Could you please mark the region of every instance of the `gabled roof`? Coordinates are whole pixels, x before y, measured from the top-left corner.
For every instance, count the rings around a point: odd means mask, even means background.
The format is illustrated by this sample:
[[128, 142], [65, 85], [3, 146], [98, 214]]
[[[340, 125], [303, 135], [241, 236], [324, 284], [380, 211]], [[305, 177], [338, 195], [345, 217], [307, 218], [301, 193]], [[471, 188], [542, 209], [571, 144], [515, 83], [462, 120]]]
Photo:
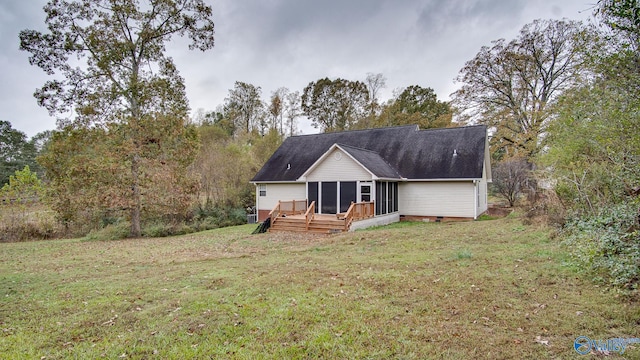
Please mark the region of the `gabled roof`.
[[307, 176], [328, 157], [335, 149], [339, 149], [356, 162], [375, 178], [380, 179], [401, 179], [400, 175], [378, 154], [369, 150], [357, 148], [342, 144], [334, 144], [312, 165], [301, 175], [301, 179]]
[[337, 144], [354, 159], [370, 172], [377, 178], [396, 179], [400, 179], [401, 177], [396, 170], [392, 167], [377, 153], [373, 151], [354, 147], [342, 144]]
[[486, 127], [481, 125], [466, 127], [420, 130], [416, 125], [308, 135], [294, 136], [286, 139], [251, 181], [256, 182], [295, 182], [335, 144], [338, 144], [371, 172], [388, 175], [391, 170], [402, 178], [419, 180], [440, 179], [478, 179], [482, 177], [487, 139]]

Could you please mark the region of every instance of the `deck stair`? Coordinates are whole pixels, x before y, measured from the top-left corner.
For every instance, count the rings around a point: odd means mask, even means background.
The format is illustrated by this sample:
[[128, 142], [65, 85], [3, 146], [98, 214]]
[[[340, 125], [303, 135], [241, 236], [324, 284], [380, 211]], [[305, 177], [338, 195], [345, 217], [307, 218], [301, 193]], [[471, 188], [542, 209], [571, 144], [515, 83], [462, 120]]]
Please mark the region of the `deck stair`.
[[345, 231], [345, 219], [340, 220], [335, 217], [337, 216], [320, 216], [316, 215], [314, 219], [310, 220], [308, 229], [307, 230], [306, 218], [297, 216], [278, 217], [269, 230], [270, 232], [281, 231], [303, 232], [324, 233], [333, 233]]

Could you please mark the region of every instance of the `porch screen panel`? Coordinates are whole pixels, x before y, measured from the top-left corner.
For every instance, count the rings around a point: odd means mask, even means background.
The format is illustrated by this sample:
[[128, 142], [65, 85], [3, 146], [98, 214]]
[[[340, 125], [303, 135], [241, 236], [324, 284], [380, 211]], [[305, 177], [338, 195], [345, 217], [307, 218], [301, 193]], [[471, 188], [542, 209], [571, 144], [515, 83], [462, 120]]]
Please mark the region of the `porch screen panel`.
[[382, 183], [380, 182], [376, 182], [376, 188], [375, 190], [376, 194], [375, 203], [375, 207], [376, 215], [381, 215], [382, 213]]
[[316, 203], [315, 210], [315, 214], [319, 212], [319, 208], [318, 187], [318, 182], [309, 182], [307, 185], [308, 198], [309, 206], [314, 200]]
[[387, 214], [388, 210], [388, 194], [389, 196], [388, 188], [388, 184], [387, 182], [383, 182], [379, 185], [381, 185], [382, 194], [381, 198], [382, 202], [381, 209], [381, 214]]
[[347, 212], [351, 202], [357, 202], [356, 195], [357, 197], [357, 191], [356, 182], [340, 182], [340, 212], [342, 213]]
[[390, 187], [388, 182], [376, 182], [376, 215], [383, 215], [388, 213], [389, 196], [390, 190], [389, 192]]
[[321, 182], [321, 205], [322, 213], [327, 214], [335, 214], [337, 209], [337, 182]]
[[396, 182], [392, 183], [393, 193], [393, 203], [392, 212], [398, 212], [399, 208], [398, 191], [398, 184], [399, 183]]

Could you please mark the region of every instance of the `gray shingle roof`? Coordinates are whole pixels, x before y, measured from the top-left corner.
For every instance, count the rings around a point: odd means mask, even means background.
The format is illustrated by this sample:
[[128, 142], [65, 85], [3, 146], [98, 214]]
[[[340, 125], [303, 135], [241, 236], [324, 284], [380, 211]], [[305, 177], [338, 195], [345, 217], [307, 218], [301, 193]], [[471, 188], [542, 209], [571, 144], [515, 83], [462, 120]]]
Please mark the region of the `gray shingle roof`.
[[482, 177], [487, 130], [483, 125], [454, 128], [419, 130], [417, 126], [405, 126], [297, 136], [287, 138], [251, 181], [262, 182], [295, 181], [327, 151], [336, 143], [341, 146], [377, 176], [376, 172], [387, 175], [390, 170], [403, 178], [424, 180], [433, 179], [477, 179]]
[[392, 167], [377, 153], [373, 151], [354, 147], [342, 144], [338, 144], [342, 149], [350, 155], [368, 170], [379, 178], [400, 179], [401, 177], [396, 170]]

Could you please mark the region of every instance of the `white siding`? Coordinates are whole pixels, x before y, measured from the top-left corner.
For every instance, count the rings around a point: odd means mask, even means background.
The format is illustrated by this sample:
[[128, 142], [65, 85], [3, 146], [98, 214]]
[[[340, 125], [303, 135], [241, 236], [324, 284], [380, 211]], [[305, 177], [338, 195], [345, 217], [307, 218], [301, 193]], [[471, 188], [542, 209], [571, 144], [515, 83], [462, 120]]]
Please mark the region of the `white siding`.
[[399, 211], [401, 215], [416, 216], [429, 216], [460, 217], [475, 218], [475, 213], [476, 199], [475, 186], [472, 181], [464, 182], [408, 182], [399, 184]]
[[488, 209], [487, 192], [487, 182], [485, 178], [482, 179], [476, 184], [478, 188], [478, 195], [479, 193], [478, 200], [478, 207], [477, 214], [478, 216], [484, 212]]
[[489, 148], [488, 142], [485, 147], [485, 160], [483, 166], [482, 178], [476, 183], [477, 199], [477, 206], [476, 217], [487, 211], [488, 207], [488, 181], [490, 181], [491, 174], [490, 159], [488, 148]]
[[266, 184], [266, 196], [259, 196], [259, 186], [256, 186], [257, 210], [271, 210], [275, 207], [279, 200], [285, 201], [298, 200], [302, 200], [306, 199], [306, 183], [288, 183], [284, 184], [274, 183]]
[[334, 149], [312, 172], [308, 174], [307, 181], [344, 181], [367, 180], [371, 180], [372, 178], [371, 174], [346, 154], [339, 149]]

